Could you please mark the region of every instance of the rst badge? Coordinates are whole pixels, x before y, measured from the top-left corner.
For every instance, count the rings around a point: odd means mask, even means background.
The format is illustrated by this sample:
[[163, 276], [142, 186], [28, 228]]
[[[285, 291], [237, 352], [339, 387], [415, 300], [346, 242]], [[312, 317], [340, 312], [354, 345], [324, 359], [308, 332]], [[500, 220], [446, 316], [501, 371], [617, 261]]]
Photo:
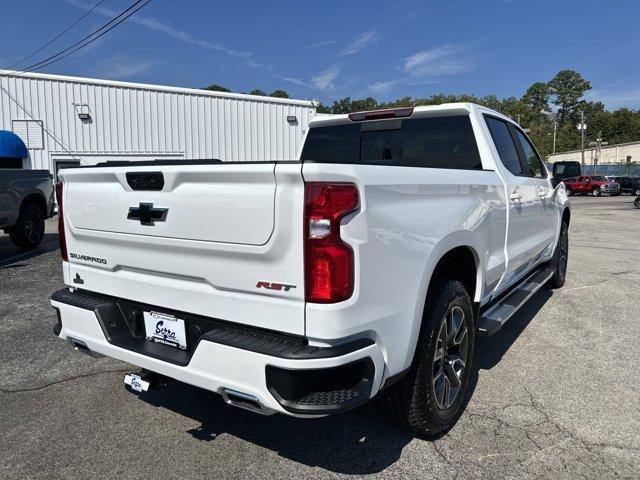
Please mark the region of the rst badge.
[[296, 288], [296, 285], [285, 284], [281, 283], [274, 282], [258, 281], [255, 288], [263, 288], [271, 290], [281, 291], [288, 292], [291, 290]]

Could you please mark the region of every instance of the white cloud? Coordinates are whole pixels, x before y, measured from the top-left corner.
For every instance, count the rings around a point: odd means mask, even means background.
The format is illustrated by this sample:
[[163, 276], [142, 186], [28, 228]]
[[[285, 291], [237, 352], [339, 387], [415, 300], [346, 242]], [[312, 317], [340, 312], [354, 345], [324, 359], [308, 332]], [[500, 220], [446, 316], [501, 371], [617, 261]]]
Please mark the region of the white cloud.
[[317, 48], [334, 44], [340, 41], [339, 39], [332, 39], [328, 40], [322, 41], [305, 46], [301, 48], [303, 49], [310, 49]]
[[336, 64], [334, 64], [326, 70], [310, 78], [310, 84], [316, 88], [323, 91], [335, 89], [334, 88], [333, 82], [337, 77], [341, 68]]
[[105, 60], [98, 66], [97, 71], [98, 75], [102, 77], [114, 79], [125, 79], [145, 72], [153, 68], [154, 62], [148, 60], [144, 61], [136, 57], [118, 54], [111, 57]]
[[355, 40], [341, 50], [336, 56], [345, 56], [354, 54], [362, 50], [368, 45], [377, 41], [378, 37], [377, 30], [371, 30], [361, 34], [357, 36]]
[[425, 85], [439, 82], [438, 77], [442, 77], [466, 72], [475, 69], [477, 65], [477, 57], [469, 53], [470, 44], [457, 44], [449, 43], [418, 52], [403, 59], [402, 65], [398, 68], [405, 74], [398, 78], [386, 81], [379, 81], [368, 85], [366, 89], [376, 94], [385, 94], [400, 84], [409, 85]]
[[[199, 39], [187, 32], [177, 29], [168, 23], [152, 17], [137, 14], [127, 19], [131, 22], [149, 29], [166, 35], [185, 43], [224, 53], [230, 56], [247, 59], [250, 66], [252, 62], [248, 60], [252, 53], [235, 49], [222, 44]], [[104, 7], [98, 7], [94, 11], [102, 16], [112, 18], [121, 13]], [[92, 8], [92, 5], [82, 0], [65, 0], [66, 2], [79, 8], [85, 10]]]
[[293, 77], [284, 76], [277, 74], [273, 74], [274, 77], [281, 80], [294, 84], [301, 86], [308, 86], [308, 83], [299, 78], [295, 77]]
[[586, 93], [585, 97], [591, 101], [598, 101], [603, 102], [608, 109], [615, 109], [625, 107], [632, 108], [636, 108], [640, 107], [640, 88], [631, 87], [626, 89], [611, 88], [599, 89], [594, 89]]
[[402, 69], [408, 75], [412, 77], [437, 76], [444, 76], [462, 73], [472, 70], [477, 66], [477, 62], [475, 58], [468, 54], [469, 45], [448, 43], [426, 50], [418, 52], [410, 56], [405, 58]]
[[404, 79], [397, 79], [389, 81], [381, 82], [376, 82], [367, 86], [368, 89], [372, 92], [378, 94], [386, 93], [387, 92], [400, 83], [404, 81]]

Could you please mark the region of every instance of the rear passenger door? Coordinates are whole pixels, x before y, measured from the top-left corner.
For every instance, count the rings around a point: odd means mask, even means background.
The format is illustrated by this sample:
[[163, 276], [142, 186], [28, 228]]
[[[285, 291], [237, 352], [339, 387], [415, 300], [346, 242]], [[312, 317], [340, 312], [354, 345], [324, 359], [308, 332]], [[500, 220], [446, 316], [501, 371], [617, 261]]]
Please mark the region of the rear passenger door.
[[540, 221], [539, 217], [540, 205], [540, 199], [538, 186], [534, 178], [525, 174], [521, 160], [520, 149], [517, 143], [516, 135], [509, 122], [489, 115], [485, 115], [485, 120], [488, 127], [500, 160], [497, 164], [500, 168], [506, 183], [506, 197], [508, 212], [508, 218], [506, 247], [507, 255], [505, 274], [498, 288], [499, 289], [509, 284], [527, 270], [543, 249], [543, 237], [539, 231]]
[[510, 126], [515, 133], [516, 143], [518, 147], [522, 163], [524, 174], [532, 178], [539, 198], [539, 205], [537, 221], [538, 223], [538, 235], [542, 243], [542, 255], [546, 257], [551, 252], [552, 248], [547, 250], [548, 247], [554, 245], [557, 231], [559, 213], [554, 203], [553, 197], [554, 189], [549, 178], [548, 172], [543, 162], [532, 143], [524, 133], [518, 128], [512, 125]]

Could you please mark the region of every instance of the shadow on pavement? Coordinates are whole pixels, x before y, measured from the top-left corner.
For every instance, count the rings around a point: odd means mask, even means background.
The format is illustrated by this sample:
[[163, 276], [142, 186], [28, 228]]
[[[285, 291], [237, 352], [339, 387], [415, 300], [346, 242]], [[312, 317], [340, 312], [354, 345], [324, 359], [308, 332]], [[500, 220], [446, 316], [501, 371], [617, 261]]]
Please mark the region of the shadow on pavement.
[[398, 460], [405, 445], [414, 439], [409, 433], [399, 428], [387, 418], [382, 402], [377, 400], [354, 411], [339, 415], [315, 419], [301, 419], [280, 415], [264, 416], [225, 405], [219, 395], [176, 382], [158, 390], [148, 392], [140, 396], [142, 400], [156, 406], [166, 408], [199, 422], [201, 427], [187, 431], [195, 438], [204, 441], [214, 441], [218, 435], [225, 433], [271, 450], [288, 459], [310, 466], [345, 474], [359, 475], [383, 471]]
[[4, 235], [0, 236], [0, 268], [18, 268], [24, 266], [21, 262], [58, 249], [59, 247], [58, 235], [53, 233], [45, 233], [42, 243], [37, 248], [30, 250], [19, 249], [13, 245], [8, 235]]
[[[225, 405], [219, 395], [180, 383], [175, 382], [159, 390], [153, 390], [140, 396], [141, 400], [157, 407], [163, 407], [199, 422], [200, 426], [187, 432], [195, 438], [204, 441], [213, 441], [221, 434], [226, 433], [271, 450], [288, 459], [310, 466], [316, 466], [333, 472], [354, 475], [364, 475], [383, 471], [399, 459], [403, 449], [415, 436], [399, 427], [389, 418], [383, 402], [377, 398], [368, 404], [349, 413], [316, 419], [299, 419], [282, 415], [262, 416]], [[502, 330], [490, 338], [478, 337], [469, 387], [468, 403], [478, 382], [479, 370], [490, 369], [497, 364], [542, 307], [552, 295], [551, 291], [542, 288], [508, 323]]]

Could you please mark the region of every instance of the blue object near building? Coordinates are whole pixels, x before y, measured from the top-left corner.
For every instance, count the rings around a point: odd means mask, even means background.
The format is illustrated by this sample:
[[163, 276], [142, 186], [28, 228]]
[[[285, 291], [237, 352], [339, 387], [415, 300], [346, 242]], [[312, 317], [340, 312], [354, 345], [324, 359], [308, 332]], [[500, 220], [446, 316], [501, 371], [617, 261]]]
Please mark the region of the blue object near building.
[[25, 144], [19, 136], [10, 131], [0, 130], [0, 158], [4, 157], [7, 158], [18, 158], [23, 159], [29, 157], [28, 151]]

